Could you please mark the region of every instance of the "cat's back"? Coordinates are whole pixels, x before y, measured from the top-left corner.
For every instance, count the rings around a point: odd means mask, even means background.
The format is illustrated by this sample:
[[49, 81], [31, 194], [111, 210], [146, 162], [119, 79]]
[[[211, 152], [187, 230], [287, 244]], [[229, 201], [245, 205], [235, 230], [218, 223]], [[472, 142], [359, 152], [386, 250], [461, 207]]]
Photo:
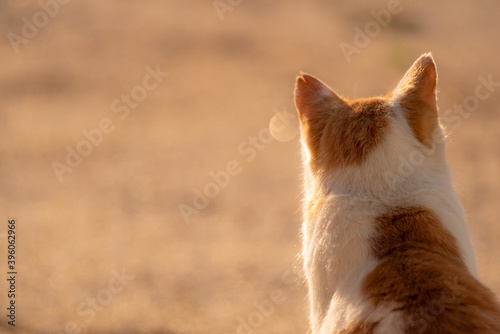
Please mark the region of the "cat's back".
[[462, 258], [455, 239], [443, 226], [436, 215], [430, 210], [424, 207], [395, 208], [375, 219], [374, 235], [370, 242], [371, 251], [378, 261], [376, 267], [365, 276], [361, 284], [361, 292], [372, 307], [365, 309], [364, 313], [381, 314], [380, 318], [366, 322], [371, 316], [366, 314], [352, 325], [352, 329], [343, 333], [500, 333], [500, 308], [493, 294], [470, 273]]

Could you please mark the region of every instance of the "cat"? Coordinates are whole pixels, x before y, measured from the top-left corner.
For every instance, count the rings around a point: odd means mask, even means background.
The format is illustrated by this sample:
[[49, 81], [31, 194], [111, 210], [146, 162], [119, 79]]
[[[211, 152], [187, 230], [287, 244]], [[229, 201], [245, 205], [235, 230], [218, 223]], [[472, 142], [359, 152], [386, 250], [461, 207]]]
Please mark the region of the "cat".
[[303, 73], [296, 79], [295, 104], [299, 113], [303, 159], [304, 195], [302, 231], [304, 272], [309, 289], [310, 319], [313, 334], [400, 333], [500, 333], [500, 307], [491, 291], [478, 281], [474, 253], [469, 230], [463, 211], [452, 186], [452, 179], [445, 155], [445, 134], [439, 122], [436, 94], [437, 70], [432, 55], [428, 52], [418, 58], [391, 93], [384, 97], [350, 100], [342, 98], [320, 80]]

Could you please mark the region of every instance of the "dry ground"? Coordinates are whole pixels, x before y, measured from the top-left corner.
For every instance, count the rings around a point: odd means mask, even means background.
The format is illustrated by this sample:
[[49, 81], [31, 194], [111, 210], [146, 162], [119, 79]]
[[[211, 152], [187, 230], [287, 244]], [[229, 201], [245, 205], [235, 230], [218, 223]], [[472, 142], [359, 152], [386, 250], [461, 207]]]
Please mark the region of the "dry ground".
[[[236, 333], [242, 321], [247, 324], [242, 333], [306, 333], [305, 288], [294, 283], [299, 247], [299, 147], [297, 138], [286, 142], [258, 140], [256, 156], [240, 151], [251, 147], [251, 136], [263, 135], [276, 111], [294, 112], [292, 93], [296, 75], [302, 70], [318, 76], [350, 98], [384, 94], [393, 87], [409, 65], [423, 52], [432, 51], [439, 68], [440, 108], [444, 112], [474, 95], [480, 76], [500, 81], [498, 32], [500, 3], [490, 0], [472, 2], [442, 1], [431, 7], [428, 2], [401, 0], [402, 12], [395, 15], [348, 63], [339, 46], [342, 41], [353, 45], [356, 26], [362, 29], [373, 19], [369, 11], [386, 9], [389, 1], [243, 1], [220, 19], [211, 1], [67, 1], [43, 27], [15, 52], [6, 34], [21, 34], [25, 18], [29, 21], [42, 10], [37, 1], [3, 0], [0, 4], [0, 161], [1, 259], [2, 277], [6, 271], [6, 219], [16, 216], [18, 227], [18, 333], [64, 333], [71, 325], [85, 333]], [[500, 204], [500, 149], [500, 91], [495, 91], [465, 118], [447, 122], [451, 135], [448, 153], [459, 193], [473, 231], [482, 281], [500, 294]], [[195, 189], [201, 189], [211, 181], [209, 173], [222, 170], [234, 159], [242, 170], [187, 224], [177, 205], [192, 203]], [[65, 161], [67, 145], [74, 149], [86, 138], [81, 131], [95, 129], [103, 119], [109, 119], [114, 129], [59, 183], [51, 163]], [[122, 120], [111, 104], [143, 83], [148, 67], [170, 73]], [[5, 312], [7, 286], [2, 278], [0, 301], [2, 311], [0, 332], [7, 331]], [[134, 277], [123, 284], [113, 280], [115, 270]], [[272, 306], [265, 300], [276, 299]]]

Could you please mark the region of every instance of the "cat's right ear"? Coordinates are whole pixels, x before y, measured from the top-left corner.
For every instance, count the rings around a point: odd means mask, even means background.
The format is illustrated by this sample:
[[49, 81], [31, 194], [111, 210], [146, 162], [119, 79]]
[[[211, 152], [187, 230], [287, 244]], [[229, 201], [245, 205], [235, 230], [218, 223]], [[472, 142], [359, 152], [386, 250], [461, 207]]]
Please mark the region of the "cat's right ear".
[[346, 102], [335, 93], [332, 89], [322, 82], [314, 77], [301, 72], [301, 76], [297, 78], [295, 90], [295, 101], [296, 107], [299, 113], [299, 117], [302, 124], [306, 123], [317, 117], [330, 112], [342, 106], [347, 106]]

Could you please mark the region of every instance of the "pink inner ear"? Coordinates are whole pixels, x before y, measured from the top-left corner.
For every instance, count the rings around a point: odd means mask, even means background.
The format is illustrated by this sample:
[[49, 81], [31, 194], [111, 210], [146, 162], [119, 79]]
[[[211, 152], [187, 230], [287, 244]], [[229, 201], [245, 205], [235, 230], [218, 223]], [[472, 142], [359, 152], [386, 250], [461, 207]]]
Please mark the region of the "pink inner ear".
[[307, 74], [302, 73], [297, 79], [295, 91], [295, 102], [301, 118], [310, 118], [311, 115], [319, 111], [325, 111], [332, 108], [337, 104], [345, 104], [345, 101], [340, 98], [331, 88], [319, 80]]

